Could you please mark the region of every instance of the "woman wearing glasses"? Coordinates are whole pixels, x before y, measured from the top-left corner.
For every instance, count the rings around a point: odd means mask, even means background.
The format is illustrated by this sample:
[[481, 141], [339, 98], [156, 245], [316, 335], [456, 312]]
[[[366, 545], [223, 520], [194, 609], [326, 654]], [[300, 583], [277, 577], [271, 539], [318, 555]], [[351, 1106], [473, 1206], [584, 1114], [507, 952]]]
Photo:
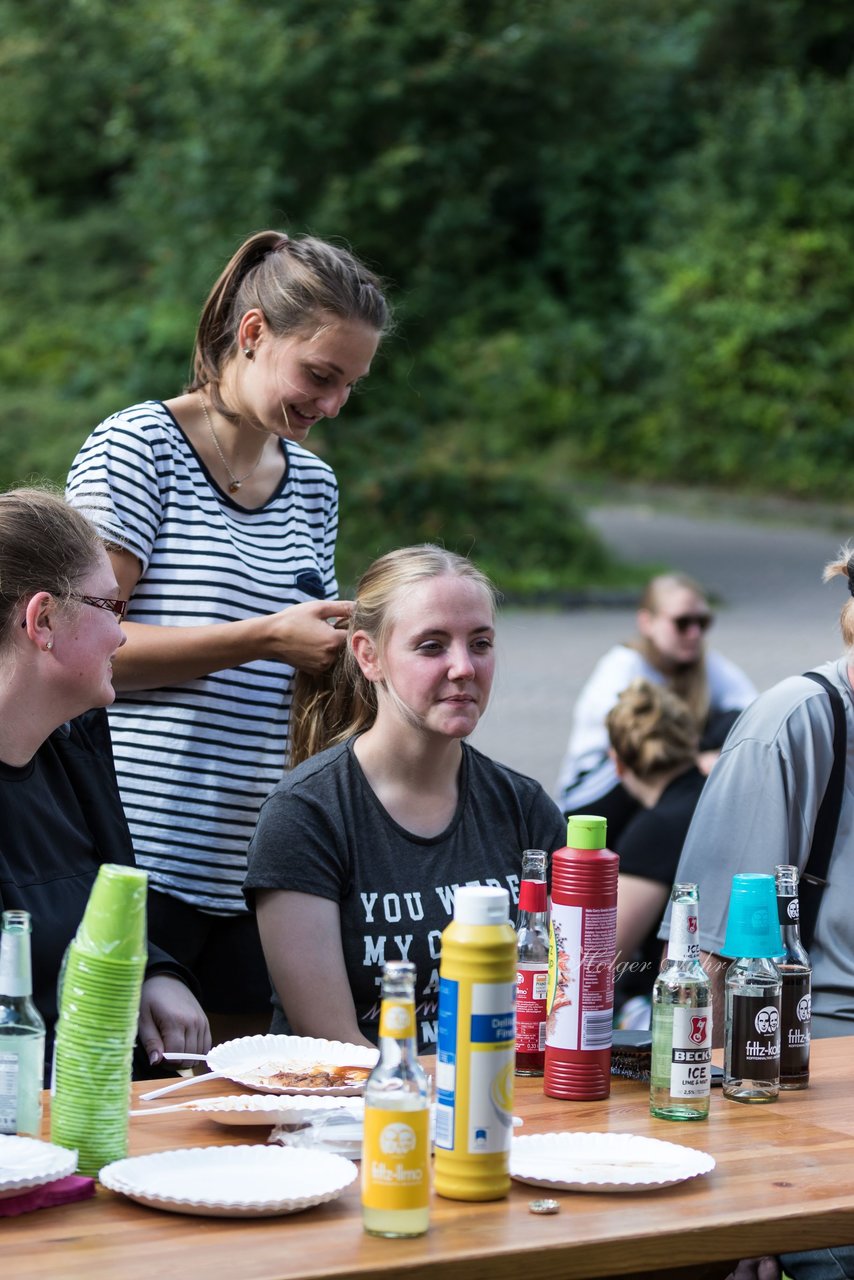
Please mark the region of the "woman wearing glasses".
[[119, 784], [139, 863], [150, 873], [150, 935], [194, 970], [218, 1038], [267, 1029], [270, 988], [255, 924], [241, 896], [247, 849], [261, 803], [283, 773], [292, 681], [295, 670], [321, 672], [333, 662], [344, 636], [329, 623], [349, 615], [350, 603], [337, 599], [334, 557], [338, 507], [337, 483], [330, 467], [302, 445], [317, 421], [338, 416], [356, 384], [367, 375], [390, 316], [378, 279], [348, 252], [313, 238], [266, 231], [250, 237], [227, 264], [203, 308], [196, 339], [193, 377], [184, 395], [133, 405], [102, 422], [83, 445], [69, 473], [68, 498], [94, 521], [104, 538], [122, 595], [128, 598], [127, 644], [114, 663], [117, 698], [109, 716]]
[[594, 812], [609, 818], [609, 842], [619, 851], [617, 836], [638, 806], [620, 785], [610, 752], [605, 718], [620, 694], [637, 677], [667, 686], [688, 705], [700, 737], [700, 765], [708, 770], [737, 714], [756, 697], [756, 688], [740, 668], [719, 653], [705, 650], [704, 637], [714, 618], [701, 586], [685, 574], [666, 574], [651, 579], [643, 593], [637, 615], [637, 637], [613, 647], [600, 660], [577, 698], [568, 745], [559, 773], [556, 797], [565, 813]]
[[[65, 948], [75, 933], [101, 862], [133, 864], [133, 850], [115, 779], [105, 707], [113, 703], [112, 662], [126, 639], [119, 624], [124, 611], [115, 574], [94, 527], [58, 497], [43, 490], [17, 490], [0, 495], [0, 876], [0, 910], [26, 910], [32, 915], [34, 1000], [51, 1030], [57, 1014], [57, 978]], [[211, 1043], [206, 1016], [183, 980], [188, 976], [172, 958], [153, 947], [141, 1002], [139, 1030], [148, 1063], [158, 1064], [164, 1050], [204, 1054]]]

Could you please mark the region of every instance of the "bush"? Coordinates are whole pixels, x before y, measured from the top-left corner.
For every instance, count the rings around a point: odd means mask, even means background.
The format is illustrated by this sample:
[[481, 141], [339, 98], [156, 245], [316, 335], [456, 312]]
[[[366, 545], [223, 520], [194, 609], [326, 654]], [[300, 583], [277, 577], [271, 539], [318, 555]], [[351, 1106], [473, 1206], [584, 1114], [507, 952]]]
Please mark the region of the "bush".
[[342, 588], [349, 590], [374, 557], [398, 546], [432, 541], [471, 558], [489, 575], [506, 598], [547, 598], [557, 600], [592, 582], [626, 581], [626, 571], [614, 566], [595, 534], [589, 530], [565, 496], [530, 474], [508, 465], [422, 458], [414, 462], [404, 462], [344, 487], [342, 494], [342, 529], [337, 560]]
[[649, 245], [633, 254], [637, 307], [633, 326], [646, 355], [647, 373], [634, 420], [624, 428], [623, 469], [649, 478], [707, 482], [802, 493], [848, 493], [848, 470], [854, 460], [854, 414], [849, 393], [854, 374], [854, 246], [850, 233], [854, 204], [854, 78], [800, 84], [790, 75], [779, 75], [756, 88], [735, 94], [697, 152], [685, 159], [673, 184], [662, 193], [661, 212]]

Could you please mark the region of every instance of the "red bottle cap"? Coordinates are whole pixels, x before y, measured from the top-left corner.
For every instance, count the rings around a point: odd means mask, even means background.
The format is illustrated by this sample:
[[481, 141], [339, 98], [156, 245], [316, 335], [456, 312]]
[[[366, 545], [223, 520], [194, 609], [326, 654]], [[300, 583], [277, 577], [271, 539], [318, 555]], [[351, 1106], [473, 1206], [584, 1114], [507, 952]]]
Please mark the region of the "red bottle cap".
[[520, 885], [519, 909], [530, 912], [544, 912], [547, 908], [547, 886], [545, 881], [523, 880]]

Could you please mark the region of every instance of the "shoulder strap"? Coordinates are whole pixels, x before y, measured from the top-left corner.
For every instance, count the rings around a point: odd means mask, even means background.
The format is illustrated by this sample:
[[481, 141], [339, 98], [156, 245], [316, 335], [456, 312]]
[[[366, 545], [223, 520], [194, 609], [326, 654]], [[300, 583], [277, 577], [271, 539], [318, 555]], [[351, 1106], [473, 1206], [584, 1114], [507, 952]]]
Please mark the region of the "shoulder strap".
[[806, 948], [810, 947], [823, 891], [827, 883], [827, 875], [841, 810], [844, 790], [847, 744], [846, 716], [843, 698], [837, 687], [825, 677], [814, 671], [807, 671], [804, 676], [821, 685], [829, 696], [833, 719], [833, 764], [817, 815], [809, 855], [800, 876], [799, 908], [800, 936]]

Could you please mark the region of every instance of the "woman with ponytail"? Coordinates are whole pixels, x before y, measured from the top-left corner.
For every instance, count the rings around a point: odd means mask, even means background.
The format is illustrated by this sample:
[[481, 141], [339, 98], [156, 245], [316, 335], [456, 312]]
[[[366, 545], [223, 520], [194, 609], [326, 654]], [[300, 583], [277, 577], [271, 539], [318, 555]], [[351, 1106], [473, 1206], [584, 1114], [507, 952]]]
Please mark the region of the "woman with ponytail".
[[127, 610], [127, 643], [115, 661], [116, 701], [109, 714], [119, 782], [139, 864], [150, 873], [150, 934], [197, 973], [218, 1035], [266, 1029], [270, 989], [255, 925], [241, 898], [247, 848], [262, 800], [280, 777], [286, 753], [292, 680], [296, 671], [321, 672], [333, 662], [345, 636], [329, 623], [348, 618], [350, 603], [337, 599], [334, 557], [338, 512], [338, 488], [331, 468], [303, 446], [315, 422], [340, 414], [355, 384], [365, 377], [391, 318], [380, 280], [349, 252], [310, 236], [292, 238], [272, 229], [250, 236], [225, 267], [204, 305], [196, 337], [193, 376], [183, 395], [134, 405], [109, 417], [85, 441], [69, 473], [68, 498], [94, 521], [106, 545]]
[[488, 578], [467, 558], [426, 543], [389, 552], [372, 563], [359, 581], [345, 646], [330, 679], [300, 676], [296, 693], [293, 766], [264, 803], [250, 851], [245, 893], [256, 912], [276, 996], [273, 1030], [358, 1043], [377, 1043], [384, 961], [403, 957], [416, 967], [416, 1019], [420, 1052], [436, 1051], [440, 938], [452, 916], [455, 887], [470, 882], [507, 888], [515, 916], [523, 850], [562, 848], [566, 830], [561, 814], [537, 782], [487, 758], [466, 742], [487, 706], [495, 668], [495, 592]]

